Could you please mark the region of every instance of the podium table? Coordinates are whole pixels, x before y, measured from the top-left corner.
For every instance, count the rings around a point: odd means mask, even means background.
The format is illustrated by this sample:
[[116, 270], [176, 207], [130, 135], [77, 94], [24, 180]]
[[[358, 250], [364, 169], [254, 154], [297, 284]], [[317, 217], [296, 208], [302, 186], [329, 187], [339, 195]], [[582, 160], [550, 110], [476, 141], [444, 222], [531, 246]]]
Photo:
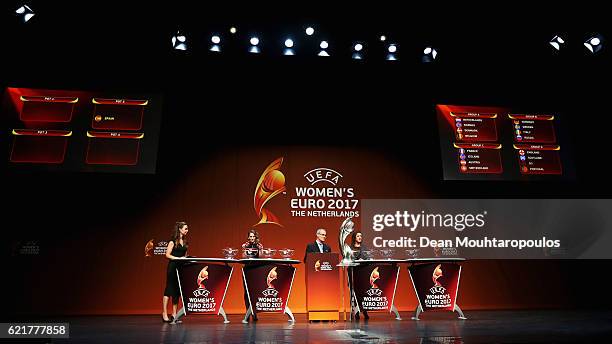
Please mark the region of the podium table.
[[378, 312], [382, 311], [393, 312], [396, 320], [402, 320], [394, 303], [394, 298], [400, 269], [398, 265], [406, 260], [384, 259], [370, 259], [368, 260], [356, 260], [349, 264], [347, 269], [349, 289], [351, 297], [351, 319], [360, 313], [369, 312]]
[[287, 314], [291, 323], [296, 321], [288, 305], [288, 301], [295, 273], [296, 268], [292, 265], [301, 263], [297, 260], [287, 259], [257, 258], [250, 258], [248, 259], [240, 259], [238, 262], [244, 265], [242, 271], [249, 303], [249, 306], [242, 322], [247, 323], [250, 315], [262, 312], [281, 313]]
[[414, 259], [407, 259], [408, 269], [419, 303], [412, 318], [414, 320], [419, 320], [419, 315], [424, 311], [428, 310], [437, 311], [444, 310], [457, 312], [460, 319], [466, 319], [462, 311], [456, 302], [461, 271], [461, 267], [458, 263], [466, 260], [463, 258], [418, 258]]
[[183, 262], [177, 270], [181, 299], [183, 303], [183, 307], [177, 317], [177, 319], [185, 315], [193, 315], [212, 314], [221, 315], [224, 319], [224, 323], [230, 323], [223, 308], [223, 304], [229, 283], [233, 270], [231, 263], [236, 263], [239, 261], [234, 259], [214, 258], [193, 258], [182, 258], [177, 260]]
[[338, 267], [339, 257], [339, 253], [308, 253], [305, 261], [306, 269], [306, 299], [308, 316], [308, 320], [330, 320], [335, 321], [339, 320], [340, 280], [340, 276]]

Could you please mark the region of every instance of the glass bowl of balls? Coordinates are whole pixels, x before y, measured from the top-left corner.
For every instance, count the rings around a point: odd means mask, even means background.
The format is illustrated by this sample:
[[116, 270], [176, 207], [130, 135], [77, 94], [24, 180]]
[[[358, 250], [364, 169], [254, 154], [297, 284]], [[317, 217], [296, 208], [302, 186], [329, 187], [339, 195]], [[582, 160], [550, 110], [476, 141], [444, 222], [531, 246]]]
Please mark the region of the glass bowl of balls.
[[276, 252], [276, 250], [271, 248], [263, 248], [261, 254], [263, 259], [264, 258], [273, 258]]
[[227, 247], [222, 250], [224, 258], [227, 259], [235, 259], [238, 249], [233, 248], [229, 247]]
[[285, 259], [291, 259], [292, 255], [293, 257], [294, 250], [292, 249], [286, 248], [282, 248], [284, 249], [280, 249], [279, 252], [282, 258]]

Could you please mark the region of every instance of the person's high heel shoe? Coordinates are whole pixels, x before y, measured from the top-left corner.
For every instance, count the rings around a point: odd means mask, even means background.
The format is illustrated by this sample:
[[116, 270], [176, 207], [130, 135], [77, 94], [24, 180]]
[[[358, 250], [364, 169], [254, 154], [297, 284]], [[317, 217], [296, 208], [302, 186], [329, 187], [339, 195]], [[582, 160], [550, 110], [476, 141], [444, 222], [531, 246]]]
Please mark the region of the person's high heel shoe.
[[173, 321], [173, 317], [171, 316], [168, 317], [168, 320], [165, 320], [162, 315], [162, 322], [167, 323], [171, 323]]

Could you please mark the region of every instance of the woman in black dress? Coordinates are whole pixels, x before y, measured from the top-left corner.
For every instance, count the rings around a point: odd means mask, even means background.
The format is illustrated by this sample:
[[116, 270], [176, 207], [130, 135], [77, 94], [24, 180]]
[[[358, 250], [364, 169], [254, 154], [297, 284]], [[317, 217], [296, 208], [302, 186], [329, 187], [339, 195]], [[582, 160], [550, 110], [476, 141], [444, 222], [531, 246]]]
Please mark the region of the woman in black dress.
[[[350, 246], [353, 252], [353, 260], [369, 259], [370, 257], [366, 255], [367, 248], [363, 243], [363, 235], [361, 231], [353, 231], [351, 238], [351, 242]], [[352, 279], [353, 273], [353, 268], [351, 265], [348, 269], [349, 273], [349, 280], [348, 278], [349, 286], [349, 290], [353, 291], [353, 283]], [[352, 291], [351, 299], [353, 305], [358, 305], [358, 300], [356, 300], [353, 292]], [[361, 309], [360, 310], [363, 314], [365, 319], [369, 319], [368, 311]], [[355, 313], [355, 318], [359, 320], [359, 313]]]
[[[255, 229], [249, 229], [247, 236], [247, 241], [241, 245], [244, 251], [245, 249], [244, 256], [246, 258], [259, 258], [260, 253], [264, 246], [260, 243], [259, 234]], [[250, 305], [248, 296], [247, 291], [246, 282], [243, 275], [244, 299], [245, 307], [248, 311]], [[254, 321], [257, 321], [257, 315], [253, 312], [251, 315]], [[248, 266], [245, 266], [245, 269], [248, 269]]]
[[179, 260], [186, 256], [188, 245], [186, 238], [188, 231], [188, 225], [184, 222], [176, 222], [173, 235], [171, 240], [168, 244], [165, 255], [169, 260], [167, 268], [167, 276], [166, 285], [163, 298], [163, 311], [162, 316], [164, 322], [170, 322], [174, 320], [168, 318], [167, 309], [169, 297], [172, 297], [173, 311], [173, 319], [177, 319], [177, 311], [180, 294], [178, 279], [176, 269], [180, 264]]

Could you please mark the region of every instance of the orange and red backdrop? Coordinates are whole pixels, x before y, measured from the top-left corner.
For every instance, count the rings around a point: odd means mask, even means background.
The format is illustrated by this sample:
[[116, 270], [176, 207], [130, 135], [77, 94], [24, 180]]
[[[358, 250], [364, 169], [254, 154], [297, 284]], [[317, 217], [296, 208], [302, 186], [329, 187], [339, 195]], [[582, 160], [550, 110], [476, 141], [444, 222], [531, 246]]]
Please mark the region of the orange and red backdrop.
[[[295, 258], [302, 260], [307, 242], [314, 241], [316, 228], [326, 228], [332, 250], [338, 252], [338, 230], [343, 218], [291, 216], [290, 199], [295, 197], [295, 186], [310, 186], [303, 174], [317, 167], [331, 168], [343, 175], [335, 187], [354, 187], [355, 198], [435, 198], [434, 191], [419, 177], [412, 174], [398, 156], [375, 148], [299, 146], [269, 147], [240, 147], [220, 149], [197, 162], [168, 173], [164, 179], [154, 176], [101, 175], [49, 175], [18, 177], [29, 184], [15, 187], [10, 208], [16, 220], [10, 226], [13, 240], [37, 240], [41, 254], [8, 256], [9, 274], [13, 278], [11, 300], [18, 312], [41, 314], [137, 314], [160, 313], [167, 260], [161, 256], [145, 257], [144, 249], [146, 242], [169, 240], [174, 221], [185, 220], [190, 226], [188, 254], [203, 257], [221, 257], [223, 247], [239, 247], [246, 239], [247, 230], [260, 220], [252, 205], [255, 186], [266, 166], [279, 157], [283, 157], [282, 171], [288, 191], [270, 200], [266, 207], [276, 215], [283, 226], [264, 224], [256, 226], [265, 247], [295, 249]], [[458, 302], [464, 309], [575, 307], [581, 303], [573, 288], [602, 265], [598, 262], [516, 261], [479, 260], [466, 262], [462, 272]], [[395, 303], [401, 311], [413, 310], [418, 303], [404, 266], [400, 273]], [[224, 305], [228, 313], [244, 313], [240, 266], [236, 266]], [[294, 312], [306, 312], [305, 267], [299, 264], [288, 304]], [[360, 217], [355, 217], [356, 226], [360, 227]]]

